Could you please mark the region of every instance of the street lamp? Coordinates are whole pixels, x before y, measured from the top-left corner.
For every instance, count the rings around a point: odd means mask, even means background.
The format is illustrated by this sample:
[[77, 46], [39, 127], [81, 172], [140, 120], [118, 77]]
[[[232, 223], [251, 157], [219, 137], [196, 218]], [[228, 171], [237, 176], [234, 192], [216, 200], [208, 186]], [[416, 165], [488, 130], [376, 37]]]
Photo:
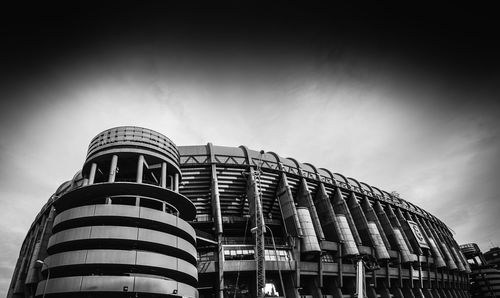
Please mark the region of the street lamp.
[[278, 256], [275, 243], [274, 236], [272, 231], [270, 227], [266, 225], [263, 226], [271, 233], [271, 237], [273, 245], [276, 262], [277, 267], [279, 275], [280, 281], [280, 282], [282, 289], [283, 297], [286, 297], [284, 285], [282, 276], [280, 268], [280, 265], [278, 261]]
[[48, 282], [50, 278], [50, 268], [44, 261], [40, 260], [36, 260], [36, 264], [39, 264], [41, 267], [42, 270], [44, 264], [47, 268], [48, 272], [46, 281], [44, 287], [42, 298], [45, 298], [45, 295], [47, 287]]

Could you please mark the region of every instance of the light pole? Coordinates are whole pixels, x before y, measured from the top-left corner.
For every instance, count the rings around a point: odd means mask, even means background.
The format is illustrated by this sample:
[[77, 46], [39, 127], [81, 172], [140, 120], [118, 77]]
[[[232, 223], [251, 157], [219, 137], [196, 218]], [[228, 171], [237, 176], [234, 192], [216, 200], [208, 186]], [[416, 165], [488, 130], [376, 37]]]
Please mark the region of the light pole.
[[282, 276], [280, 268], [280, 264], [278, 258], [274, 237], [273, 233], [270, 227], [266, 225], [264, 225], [267, 230], [271, 233], [271, 237], [273, 245], [276, 262], [277, 267], [279, 275], [280, 281], [281, 286], [282, 290], [283, 297], [286, 297], [284, 285]]
[[49, 281], [50, 277], [50, 268], [44, 261], [40, 260], [36, 260], [36, 263], [39, 264], [40, 264], [42, 270], [44, 264], [46, 266], [48, 271], [47, 276], [47, 278], [45, 282], [42, 298], [45, 298], [46, 288], [47, 290], [47, 285]]

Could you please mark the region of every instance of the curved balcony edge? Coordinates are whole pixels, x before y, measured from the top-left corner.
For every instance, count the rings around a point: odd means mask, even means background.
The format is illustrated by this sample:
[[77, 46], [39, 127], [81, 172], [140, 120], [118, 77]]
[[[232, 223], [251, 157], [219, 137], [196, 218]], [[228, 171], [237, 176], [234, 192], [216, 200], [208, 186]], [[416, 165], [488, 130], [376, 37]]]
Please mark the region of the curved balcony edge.
[[72, 293], [89, 292], [114, 292], [119, 293], [128, 292], [158, 294], [174, 294], [191, 298], [198, 298], [198, 290], [194, 287], [177, 281], [136, 276], [74, 276], [70, 277], [53, 278], [48, 281], [44, 280], [38, 283], [35, 296], [39, 297], [45, 294], [67, 294], [69, 297]]
[[71, 208], [71, 204], [78, 201], [100, 197], [119, 195], [129, 195], [146, 196], [164, 201], [175, 207], [179, 210], [179, 217], [187, 221], [193, 220], [196, 215], [196, 207], [187, 197], [171, 190], [148, 184], [129, 182], [107, 182], [105, 183], [99, 183], [83, 186], [69, 191], [55, 200], [54, 205], [57, 210], [66, 210]]
[[196, 263], [197, 251], [193, 244], [180, 237], [170, 234], [153, 230], [133, 227], [111, 226], [88, 226], [65, 230], [52, 235], [49, 239], [47, 249], [51, 255], [54, 251], [54, 247], [63, 244], [67, 244], [72, 242], [81, 244], [95, 240], [109, 240], [117, 242], [130, 242], [135, 243], [142, 242], [167, 248], [169, 247], [176, 251], [181, 251], [190, 256], [189, 258]]
[[130, 218], [135, 221], [139, 219], [156, 222], [158, 224], [174, 228], [176, 229], [176, 235], [183, 234], [178, 236], [189, 235], [189, 237], [182, 237], [194, 244], [196, 243], [196, 234], [194, 228], [185, 221], [174, 215], [160, 211], [144, 207], [121, 205], [113, 205], [99, 204], [97, 205], [91, 205], [81, 206], [69, 209], [62, 212], [55, 217], [53, 226], [53, 230], [57, 231], [59, 226], [69, 221], [95, 217], [95, 219], [105, 217]]
[[[196, 266], [178, 257], [166, 255], [160, 253], [144, 251], [132, 250], [102, 249], [90, 249], [84, 250], [69, 251], [55, 254], [47, 257], [44, 261], [47, 265], [42, 268], [42, 272], [47, 271], [49, 267], [52, 270], [56, 270], [61, 267], [76, 266], [86, 266], [88, 267], [106, 265], [113, 266], [121, 266], [136, 267], [140, 269], [137, 272], [146, 273], [148, 268], [155, 272], [166, 272], [168, 277], [179, 281], [189, 281], [188, 284], [195, 284], [198, 278], [198, 274]], [[161, 277], [163, 274], [152, 274]], [[145, 269], [141, 272], [140, 268]], [[66, 274], [70, 276], [75, 274]]]

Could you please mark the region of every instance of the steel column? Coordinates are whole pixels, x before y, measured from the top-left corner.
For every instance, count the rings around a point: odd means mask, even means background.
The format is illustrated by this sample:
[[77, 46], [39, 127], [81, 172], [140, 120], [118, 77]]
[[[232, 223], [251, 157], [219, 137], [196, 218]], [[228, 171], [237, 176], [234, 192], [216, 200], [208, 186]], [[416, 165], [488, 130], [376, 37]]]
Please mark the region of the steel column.
[[109, 177], [108, 182], [114, 182], [116, 177], [117, 169], [118, 156], [113, 154], [110, 166]]
[[143, 155], [139, 155], [137, 166], [136, 182], [138, 183], [142, 183], [143, 179], [143, 170], [144, 162], [145, 160]]
[[167, 186], [167, 164], [166, 162], [162, 162], [161, 171], [161, 186], [162, 188], [166, 188]]
[[88, 180], [88, 184], [90, 185], [94, 183], [96, 171], [97, 169], [97, 164], [92, 162], [91, 167]]

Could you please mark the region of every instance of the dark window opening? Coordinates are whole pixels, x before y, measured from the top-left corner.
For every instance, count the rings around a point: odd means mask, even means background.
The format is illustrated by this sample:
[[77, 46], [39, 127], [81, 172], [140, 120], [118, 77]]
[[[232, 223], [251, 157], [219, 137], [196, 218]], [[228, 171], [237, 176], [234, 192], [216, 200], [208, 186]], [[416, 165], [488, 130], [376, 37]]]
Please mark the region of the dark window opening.
[[140, 201], [140, 206], [143, 207], [149, 208], [161, 211], [163, 211], [163, 202], [155, 200], [143, 198], [141, 198]]
[[135, 206], [136, 204], [136, 197], [112, 197], [111, 200], [112, 200], [112, 204], [123, 205]]
[[121, 155], [118, 161], [118, 169], [117, 169], [115, 181], [128, 182], [135, 182], [137, 178], [137, 159], [135, 158], [127, 157], [123, 157]]

